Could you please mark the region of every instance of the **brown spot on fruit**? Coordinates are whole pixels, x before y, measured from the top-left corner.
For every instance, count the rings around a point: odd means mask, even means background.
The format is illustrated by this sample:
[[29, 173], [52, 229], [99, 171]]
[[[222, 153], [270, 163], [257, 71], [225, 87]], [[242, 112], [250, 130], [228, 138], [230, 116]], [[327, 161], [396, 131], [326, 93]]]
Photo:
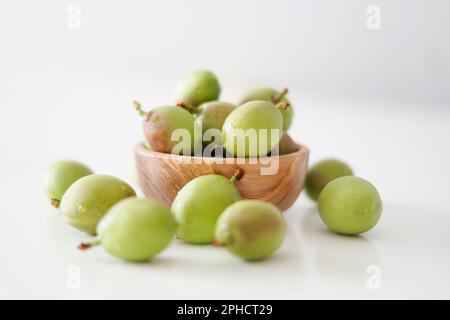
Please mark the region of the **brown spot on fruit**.
[[144, 134], [148, 143], [152, 150], [158, 152], [167, 153], [171, 153], [172, 146], [171, 137], [172, 130], [162, 121], [158, 115], [154, 116], [150, 111], [150, 116], [143, 122], [143, 126]]
[[150, 121], [153, 115], [153, 113], [152, 112], [148, 112], [145, 116], [145, 121]]

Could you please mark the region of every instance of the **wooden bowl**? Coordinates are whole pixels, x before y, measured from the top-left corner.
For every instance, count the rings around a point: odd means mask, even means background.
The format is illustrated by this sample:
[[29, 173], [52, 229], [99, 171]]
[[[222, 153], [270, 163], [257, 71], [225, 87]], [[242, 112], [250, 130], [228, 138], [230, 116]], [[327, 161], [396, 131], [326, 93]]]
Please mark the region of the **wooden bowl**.
[[269, 160], [277, 157], [245, 159], [232, 159], [228, 158], [226, 163], [218, 163], [216, 158], [181, 156], [156, 152], [146, 149], [143, 143], [139, 143], [135, 148], [135, 157], [139, 182], [145, 196], [158, 200], [170, 206], [179, 191], [186, 183], [199, 176], [211, 174], [218, 174], [227, 177], [231, 177], [239, 170], [243, 171], [244, 175], [237, 185], [243, 199], [258, 199], [267, 201], [272, 203], [282, 210], [288, 209], [295, 201], [303, 188], [308, 168], [309, 151], [307, 147], [298, 144], [298, 150], [290, 154], [278, 156], [278, 170], [274, 174], [268, 175], [261, 174], [261, 170], [267, 169]]

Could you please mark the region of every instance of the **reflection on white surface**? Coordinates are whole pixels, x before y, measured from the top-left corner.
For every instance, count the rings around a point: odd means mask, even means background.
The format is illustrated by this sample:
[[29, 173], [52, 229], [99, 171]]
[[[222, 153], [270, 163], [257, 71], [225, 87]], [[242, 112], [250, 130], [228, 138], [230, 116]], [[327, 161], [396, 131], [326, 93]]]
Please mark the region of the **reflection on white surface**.
[[318, 214], [315, 210], [309, 210], [303, 215], [302, 222], [302, 230], [304, 237], [311, 239], [310, 243], [314, 245], [315, 255], [314, 259], [318, 274], [323, 281], [329, 281], [344, 287], [353, 287], [357, 289], [366, 289], [367, 277], [368, 279], [367, 271], [370, 266], [380, 266], [380, 261], [376, 246], [367, 238], [363, 235], [359, 236], [347, 236], [335, 234], [327, 229], [322, 222]]

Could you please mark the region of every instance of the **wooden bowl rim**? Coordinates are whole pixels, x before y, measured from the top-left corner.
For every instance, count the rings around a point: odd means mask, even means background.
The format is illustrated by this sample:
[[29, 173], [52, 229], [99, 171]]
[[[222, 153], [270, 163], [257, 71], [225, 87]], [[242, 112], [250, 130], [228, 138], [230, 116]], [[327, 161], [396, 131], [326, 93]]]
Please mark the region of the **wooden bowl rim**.
[[[214, 157], [208, 158], [210, 157], [189, 156], [166, 153], [157, 152], [149, 149], [144, 146], [144, 142], [140, 142], [135, 146], [135, 150], [141, 154], [149, 155], [156, 158], [170, 158], [174, 160], [202, 159], [203, 160], [212, 159], [216, 159]], [[292, 157], [299, 156], [302, 154], [308, 154], [309, 149], [306, 146], [299, 143], [296, 143], [298, 150], [294, 152], [287, 154], [277, 156], [282, 159]], [[238, 159], [244, 161], [250, 158], [232, 158], [237, 161]], [[261, 159], [267, 159], [271, 157], [261, 157], [257, 158], [259, 162]]]

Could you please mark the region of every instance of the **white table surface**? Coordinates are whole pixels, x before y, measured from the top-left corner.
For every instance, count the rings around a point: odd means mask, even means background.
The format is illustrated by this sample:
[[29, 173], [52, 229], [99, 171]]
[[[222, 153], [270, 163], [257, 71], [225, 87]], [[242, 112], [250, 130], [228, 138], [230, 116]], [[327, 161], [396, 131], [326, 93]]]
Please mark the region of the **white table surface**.
[[[378, 3], [382, 29], [372, 30], [367, 25], [373, 3], [358, 0], [284, 1], [140, 1], [77, 0], [69, 3], [54, 0], [34, 1], [2, 2], [0, 13], [0, 244], [0, 298], [248, 298], [450, 298], [450, 134], [449, 83], [450, 78], [448, 1], [386, 1]], [[383, 219], [375, 229], [358, 238], [341, 237], [328, 232], [318, 217], [314, 204], [303, 195], [286, 214], [289, 230], [285, 243], [273, 257], [261, 263], [247, 263], [218, 248], [186, 245], [177, 240], [150, 264], [129, 264], [108, 256], [100, 247], [84, 253], [76, 250], [77, 243], [90, 239], [66, 225], [59, 212], [51, 207], [43, 195], [41, 178], [47, 164], [60, 159], [74, 159], [85, 162], [97, 172], [114, 175], [136, 185], [132, 147], [142, 138], [140, 122], [131, 107], [131, 100], [140, 99], [145, 107], [169, 104], [174, 83], [181, 74], [197, 68], [207, 68], [216, 72], [223, 86], [222, 100], [236, 101], [246, 90], [256, 86], [287, 86], [297, 114], [290, 135], [311, 149], [311, 163], [330, 156], [346, 160], [358, 175], [371, 181], [378, 189], [384, 201]], [[380, 287], [367, 286], [375, 278], [366, 271], [379, 270]], [[275, 7], [283, 21], [273, 23]], [[74, 17], [81, 25], [73, 28]]]
[[[56, 81], [44, 83], [35, 88], [30, 84], [39, 81], [39, 75], [26, 74], [26, 95], [11, 87], [3, 102], [8, 104], [7, 116], [1, 119], [1, 152], [2, 156], [0, 190], [1, 229], [0, 298], [91, 298], [210, 299], [233, 298], [239, 299], [322, 298], [450, 298], [450, 202], [448, 182], [450, 177], [450, 113], [445, 107], [318, 97], [312, 94], [292, 92], [290, 97], [296, 104], [297, 115], [291, 134], [311, 149], [311, 162], [331, 156], [347, 160], [359, 175], [373, 182], [383, 198], [384, 210], [381, 222], [375, 229], [360, 237], [344, 237], [329, 233], [322, 223], [313, 204], [303, 194], [294, 206], [285, 213], [289, 228], [286, 240], [280, 250], [268, 260], [257, 263], [243, 262], [219, 247], [185, 245], [177, 240], [165, 251], [151, 262], [144, 264], [130, 264], [109, 256], [99, 247], [84, 253], [76, 250], [77, 243], [91, 239], [65, 224], [59, 211], [51, 207], [43, 195], [41, 177], [46, 165], [51, 161], [68, 158], [84, 161], [97, 172], [112, 174], [135, 184], [132, 147], [141, 138], [140, 123], [131, 110], [130, 101], [144, 92], [144, 88], [132, 89], [100, 77], [91, 79], [92, 88], [67, 79], [60, 84]], [[376, 266], [380, 272], [380, 288], [367, 287], [369, 266]], [[74, 270], [79, 272], [79, 286], [73, 286]], [[158, 93], [153, 98], [160, 103], [165, 93]], [[238, 91], [229, 91], [230, 100], [238, 95]]]

